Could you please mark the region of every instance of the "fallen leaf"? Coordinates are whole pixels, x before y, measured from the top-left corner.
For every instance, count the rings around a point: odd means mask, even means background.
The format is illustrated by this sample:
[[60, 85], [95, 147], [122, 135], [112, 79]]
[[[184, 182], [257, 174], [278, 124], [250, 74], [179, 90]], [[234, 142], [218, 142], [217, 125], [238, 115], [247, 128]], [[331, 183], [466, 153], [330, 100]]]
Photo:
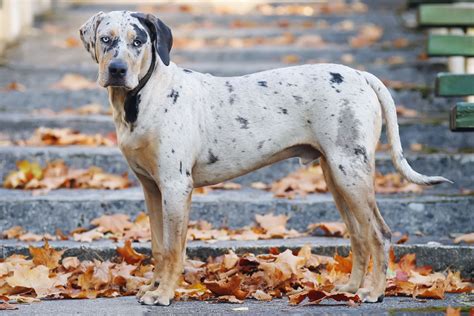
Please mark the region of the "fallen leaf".
[[129, 264], [135, 264], [145, 259], [145, 255], [141, 254], [137, 252], [133, 249], [132, 244], [130, 240], [125, 241], [125, 242], [123, 247], [117, 247], [117, 253]]
[[57, 251], [49, 246], [48, 240], [45, 240], [44, 246], [36, 248], [30, 245], [29, 247], [29, 251], [33, 261], [37, 265], [44, 265], [50, 269], [54, 269], [58, 267], [62, 256], [65, 251]]
[[89, 80], [81, 75], [77, 74], [71, 74], [65, 74], [61, 80], [51, 85], [51, 88], [58, 89], [66, 90], [75, 91], [86, 89], [97, 89], [98, 87], [97, 83]]
[[474, 232], [472, 233], [464, 234], [455, 238], [454, 243], [456, 243], [456, 244], [461, 242], [470, 243], [474, 243]]

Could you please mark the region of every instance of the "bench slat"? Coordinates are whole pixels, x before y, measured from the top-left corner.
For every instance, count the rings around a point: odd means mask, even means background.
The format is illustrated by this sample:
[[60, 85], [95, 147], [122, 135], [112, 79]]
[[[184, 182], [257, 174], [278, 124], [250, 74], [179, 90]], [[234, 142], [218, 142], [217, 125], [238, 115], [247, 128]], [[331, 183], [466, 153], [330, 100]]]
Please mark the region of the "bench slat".
[[474, 103], [459, 102], [451, 109], [450, 116], [450, 129], [453, 131], [474, 131]]
[[474, 95], [474, 74], [460, 74], [442, 73], [438, 73], [436, 80], [436, 85], [435, 90], [437, 96], [465, 96]]
[[407, 6], [411, 8], [414, 7], [425, 4], [446, 4], [458, 2], [473, 3], [474, 3], [474, 0], [408, 0], [407, 2]]
[[474, 57], [474, 36], [452, 35], [441, 35], [431, 34], [428, 39], [427, 52], [429, 56], [461, 56]]
[[440, 26], [449, 27], [462, 26], [466, 27], [470, 26], [474, 26], [474, 6], [469, 4], [448, 5], [440, 4], [427, 4], [425, 5], [421, 5], [418, 10], [418, 24], [421, 26]]

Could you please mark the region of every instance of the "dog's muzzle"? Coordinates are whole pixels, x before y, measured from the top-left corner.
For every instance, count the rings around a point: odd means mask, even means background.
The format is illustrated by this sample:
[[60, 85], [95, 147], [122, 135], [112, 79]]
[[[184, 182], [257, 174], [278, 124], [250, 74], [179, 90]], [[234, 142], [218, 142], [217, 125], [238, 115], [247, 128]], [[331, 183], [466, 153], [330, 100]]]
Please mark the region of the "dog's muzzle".
[[109, 65], [108, 68], [109, 77], [106, 86], [122, 86], [122, 87], [126, 85], [126, 77], [128, 69], [128, 68], [127, 64], [122, 60], [118, 59], [116, 60], [112, 60]]

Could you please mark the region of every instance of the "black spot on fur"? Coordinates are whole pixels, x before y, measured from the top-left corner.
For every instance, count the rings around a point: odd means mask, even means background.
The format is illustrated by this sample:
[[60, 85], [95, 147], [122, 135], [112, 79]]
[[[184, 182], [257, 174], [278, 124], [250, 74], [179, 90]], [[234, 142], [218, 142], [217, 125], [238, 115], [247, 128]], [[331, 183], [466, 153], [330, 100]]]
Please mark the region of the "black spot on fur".
[[113, 57], [116, 58], [118, 56], [119, 50], [115, 50]]
[[295, 95], [293, 95], [293, 97], [297, 103], [301, 103], [303, 99], [303, 97]]
[[234, 89], [232, 85], [229, 81], [226, 81], [225, 84], [228, 89], [228, 92], [231, 93], [235, 90]]
[[267, 85], [267, 81], [258, 81], [258, 85], [262, 87], [269, 87]]
[[362, 155], [363, 157], [364, 163], [368, 163], [368, 158], [367, 153], [365, 147], [361, 146], [356, 146], [354, 149], [354, 154], [357, 155]]
[[287, 109], [283, 108], [280, 107], [281, 113], [287, 115], [288, 113]]
[[141, 28], [136, 24], [132, 24], [132, 26], [136, 34], [136, 39], [140, 40], [142, 43], [146, 43], [148, 39], [148, 35], [146, 31], [147, 30], [145, 30]]
[[240, 129], [246, 129], [250, 128], [248, 126], [248, 120], [242, 117], [238, 116], [236, 119], [236, 121], [238, 121], [241, 125]]
[[343, 166], [342, 165], [338, 165], [338, 167], [344, 175], [347, 175], [345, 170]]
[[330, 82], [334, 84], [340, 84], [342, 83], [344, 78], [343, 77], [340, 73], [336, 73], [330, 72], [331, 77]]
[[312, 123], [311, 120], [307, 120], [307, 123], [310, 124]]
[[191, 175], [189, 170], [186, 170], [186, 176], [190, 177], [189, 176]]
[[336, 92], [339, 93], [341, 92], [341, 90], [337, 89], [336, 88]]
[[167, 96], [169, 97], [173, 100], [173, 104], [175, 104], [176, 103], [179, 96], [179, 92], [173, 89], [172, 89], [170, 94]]
[[188, 69], [183, 69], [183, 72], [187, 73], [191, 73], [194, 72]]
[[140, 94], [135, 95], [131, 94], [126, 97], [124, 105], [125, 115], [125, 120], [130, 124], [131, 132], [133, 132], [134, 127], [134, 123], [136, 122], [138, 115], [139, 110], [139, 106], [141, 98]]
[[212, 164], [218, 161], [219, 160], [217, 156], [215, 156], [211, 150], [212, 149], [209, 149], [208, 154], [208, 164]]
[[175, 151], [173, 148], [171, 151], [174, 155]]
[[182, 161], [180, 161], [180, 165], [179, 170], [180, 174], [182, 174]]
[[256, 148], [261, 149], [262, 148], [265, 142], [265, 140], [262, 140], [264, 141], [260, 141], [258, 144], [258, 147]]
[[118, 38], [114, 38], [109, 44], [104, 44], [106, 45], [104, 50], [106, 51], [104, 52], [108, 52], [116, 48], [117, 48], [117, 47], [120, 42], [120, 38], [116, 37]]

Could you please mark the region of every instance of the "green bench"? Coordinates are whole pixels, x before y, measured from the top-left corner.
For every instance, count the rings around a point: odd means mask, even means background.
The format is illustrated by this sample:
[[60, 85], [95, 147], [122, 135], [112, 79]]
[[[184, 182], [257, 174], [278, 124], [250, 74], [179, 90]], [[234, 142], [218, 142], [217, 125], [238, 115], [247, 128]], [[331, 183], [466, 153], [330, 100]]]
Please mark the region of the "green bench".
[[[410, 0], [409, 5], [413, 6], [418, 4], [418, 25], [423, 27], [438, 28], [456, 28], [454, 32], [446, 29], [441, 29], [441, 34], [429, 33], [427, 45], [427, 54], [431, 57], [439, 56], [443, 57], [456, 58], [460, 56], [467, 58], [474, 58], [474, 1], [462, 1], [467, 3], [451, 3], [456, 1], [443, 1], [439, 0], [419, 1]], [[462, 59], [461, 64], [462, 70], [456, 69], [454, 73], [439, 73], [436, 80], [435, 91], [437, 96], [450, 97], [461, 97], [474, 96], [474, 60]], [[450, 116], [450, 129], [453, 131], [474, 131], [474, 103], [466, 102], [459, 102], [451, 109]]]

